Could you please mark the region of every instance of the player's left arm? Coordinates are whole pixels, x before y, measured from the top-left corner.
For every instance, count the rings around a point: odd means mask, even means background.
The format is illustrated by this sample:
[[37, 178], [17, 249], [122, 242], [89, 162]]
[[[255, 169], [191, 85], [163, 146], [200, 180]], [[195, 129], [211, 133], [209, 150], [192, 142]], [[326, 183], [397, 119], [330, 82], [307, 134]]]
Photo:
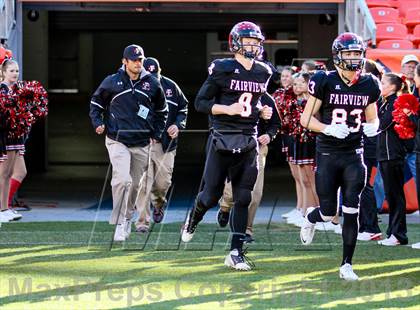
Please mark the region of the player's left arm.
[[377, 135], [380, 123], [377, 112], [377, 105], [376, 103], [380, 96], [381, 92], [381, 84], [377, 78], [371, 76], [373, 84], [373, 87], [371, 88], [370, 101], [368, 106], [366, 107], [365, 112], [366, 123], [363, 123], [363, 133], [368, 137], [372, 137]]

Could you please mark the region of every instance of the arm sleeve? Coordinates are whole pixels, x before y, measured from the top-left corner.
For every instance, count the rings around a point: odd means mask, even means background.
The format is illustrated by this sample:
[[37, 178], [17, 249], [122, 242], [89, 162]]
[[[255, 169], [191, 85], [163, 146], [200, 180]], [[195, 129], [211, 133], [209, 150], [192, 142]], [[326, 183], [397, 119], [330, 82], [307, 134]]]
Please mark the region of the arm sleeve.
[[184, 129], [186, 128], [186, 124], [188, 111], [188, 101], [177, 84], [176, 87], [178, 108], [175, 125], [180, 129]]
[[381, 84], [379, 80], [374, 76], [372, 74], [373, 84], [374, 85], [372, 88], [371, 92], [372, 92], [370, 96], [369, 97], [369, 103], [373, 103], [378, 101], [381, 93]]
[[90, 110], [89, 114], [92, 124], [95, 129], [99, 126], [104, 124], [103, 118], [104, 114], [110, 103], [112, 94], [110, 90], [110, 77], [107, 77], [100, 85], [94, 93], [91, 98], [90, 103]]
[[270, 136], [272, 142], [272, 140], [274, 140], [281, 125], [280, 119], [276, 108], [274, 99], [269, 95], [266, 93], [262, 96], [261, 100], [263, 104], [263, 105], [267, 105], [271, 107], [273, 110], [273, 114], [270, 120], [267, 120], [268, 124], [266, 133]]
[[326, 79], [326, 73], [323, 71], [318, 71], [310, 80], [308, 86], [308, 92], [314, 97], [318, 99], [323, 100], [324, 98], [324, 90]]
[[393, 119], [392, 112], [394, 109], [394, 102], [390, 103], [389, 102], [389, 106], [387, 108], [387, 109], [380, 119], [380, 124], [379, 129], [382, 131], [384, 131], [388, 129], [394, 123]]
[[221, 78], [223, 73], [218, 70], [214, 61], [208, 68], [209, 73], [208, 77], [204, 83], [201, 87], [196, 97], [195, 102], [195, 107], [197, 111], [202, 113], [211, 114], [212, 107], [215, 103], [214, 99], [217, 95], [219, 91], [219, 87], [216, 81]]
[[154, 114], [153, 125], [154, 131], [152, 135], [152, 138], [159, 140], [160, 140], [165, 127], [166, 122], [168, 115], [168, 107], [164, 94], [164, 92], [160, 83], [158, 83], [158, 87], [156, 91], [155, 95], [153, 99], [154, 105]]

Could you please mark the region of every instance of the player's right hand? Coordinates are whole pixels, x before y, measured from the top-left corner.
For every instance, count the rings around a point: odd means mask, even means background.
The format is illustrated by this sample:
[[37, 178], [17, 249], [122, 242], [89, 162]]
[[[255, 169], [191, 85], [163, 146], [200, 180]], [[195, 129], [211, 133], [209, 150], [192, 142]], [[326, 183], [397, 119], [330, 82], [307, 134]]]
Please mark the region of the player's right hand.
[[99, 126], [95, 129], [95, 130], [98, 135], [102, 134], [104, 132], [105, 128], [105, 126], [103, 125]]
[[349, 127], [345, 124], [330, 124], [332, 125], [327, 125], [322, 132], [323, 133], [326, 135], [332, 136], [337, 138], [339, 139], [343, 139], [347, 137], [350, 133], [350, 131]]
[[227, 112], [227, 114], [232, 116], [235, 115], [241, 115], [241, 114], [244, 110], [244, 105], [238, 102], [236, 102], [229, 106], [226, 107], [228, 107]]

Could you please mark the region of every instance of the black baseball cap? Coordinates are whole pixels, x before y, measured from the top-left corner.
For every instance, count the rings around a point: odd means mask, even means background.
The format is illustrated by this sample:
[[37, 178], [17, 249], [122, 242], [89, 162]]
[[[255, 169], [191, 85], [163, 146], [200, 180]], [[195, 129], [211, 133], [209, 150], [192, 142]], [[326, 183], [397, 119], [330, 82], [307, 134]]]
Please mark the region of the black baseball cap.
[[131, 60], [144, 59], [144, 52], [142, 48], [138, 45], [133, 44], [128, 46], [124, 49], [123, 55], [123, 59], [124, 58]]
[[160, 66], [159, 61], [155, 58], [149, 57], [145, 59], [143, 65], [146, 70], [151, 73], [155, 75], [157, 75], [159, 72]]

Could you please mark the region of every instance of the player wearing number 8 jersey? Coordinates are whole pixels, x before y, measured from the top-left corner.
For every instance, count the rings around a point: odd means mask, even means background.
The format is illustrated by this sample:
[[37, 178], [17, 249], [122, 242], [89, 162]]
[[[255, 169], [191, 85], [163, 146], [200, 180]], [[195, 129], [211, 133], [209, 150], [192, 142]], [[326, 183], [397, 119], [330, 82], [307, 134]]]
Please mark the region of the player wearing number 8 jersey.
[[217, 60], [209, 66], [209, 75], [196, 96], [195, 107], [200, 112], [210, 114], [212, 122], [211, 143], [208, 151], [203, 178], [204, 185], [202, 191], [198, 194], [194, 205], [182, 229], [182, 240], [187, 243], [191, 240], [198, 224], [209, 209], [216, 206], [223, 193], [226, 177], [231, 181], [233, 192], [234, 206], [230, 220], [232, 234], [231, 245], [231, 251], [225, 260], [224, 264], [237, 270], [250, 270], [251, 266], [246, 260], [242, 248], [247, 224], [248, 212], [248, 206], [251, 200], [251, 195], [257, 176], [257, 150], [256, 127], [260, 116], [266, 119], [271, 118], [272, 110], [269, 106], [260, 107], [259, 99], [265, 92], [271, 73], [270, 68], [263, 63], [255, 60], [262, 52], [262, 43], [264, 38], [259, 27], [251, 22], [240, 22], [234, 26], [230, 33], [229, 38], [230, 49], [234, 54], [234, 58]]
[[[320, 209], [309, 208], [305, 217], [305, 223], [301, 229], [301, 242], [306, 245], [312, 242], [316, 222], [324, 222], [331, 221], [337, 210], [337, 192], [341, 187], [343, 215], [344, 219], [342, 235], [343, 243], [343, 257], [340, 269], [340, 277], [346, 280], [357, 280], [358, 276], [352, 270], [352, 259], [356, 244], [358, 229], [358, 211], [360, 199], [360, 194], [366, 183], [366, 168], [363, 162], [362, 133], [369, 137], [377, 135], [379, 123], [375, 103], [380, 95], [379, 81], [373, 75], [360, 73], [364, 63], [365, 45], [362, 39], [358, 35], [351, 33], [343, 33], [337, 37], [332, 46], [333, 58], [336, 70], [328, 72], [319, 72], [313, 76], [309, 84], [309, 90], [310, 96], [301, 119], [301, 125], [320, 133], [317, 137], [316, 148], [316, 188], [320, 203]], [[319, 112], [319, 118], [314, 117]]]

